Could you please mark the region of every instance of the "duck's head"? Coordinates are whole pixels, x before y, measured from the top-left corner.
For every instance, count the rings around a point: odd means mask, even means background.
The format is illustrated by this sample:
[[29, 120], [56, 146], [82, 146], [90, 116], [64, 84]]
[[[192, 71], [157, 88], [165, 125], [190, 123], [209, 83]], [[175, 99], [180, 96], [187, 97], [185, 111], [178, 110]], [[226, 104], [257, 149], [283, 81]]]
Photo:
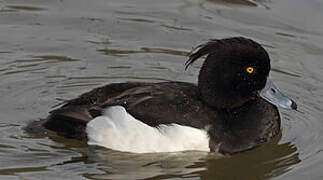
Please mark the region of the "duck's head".
[[202, 56], [207, 55], [206, 59], [201, 68], [198, 79], [198, 86], [201, 97], [204, 102], [213, 107], [229, 109], [241, 106], [245, 103], [260, 96], [261, 96], [268, 101], [278, 106], [290, 109], [296, 109], [296, 104], [291, 100], [279, 92], [279, 91], [270, 80], [267, 80], [270, 70], [270, 59], [268, 54], [262, 46], [253, 40], [241, 37], [235, 37], [219, 40], [211, 40], [208, 42], [197, 47], [197, 48], [189, 57], [189, 59], [186, 64], [186, 68], [199, 58]]

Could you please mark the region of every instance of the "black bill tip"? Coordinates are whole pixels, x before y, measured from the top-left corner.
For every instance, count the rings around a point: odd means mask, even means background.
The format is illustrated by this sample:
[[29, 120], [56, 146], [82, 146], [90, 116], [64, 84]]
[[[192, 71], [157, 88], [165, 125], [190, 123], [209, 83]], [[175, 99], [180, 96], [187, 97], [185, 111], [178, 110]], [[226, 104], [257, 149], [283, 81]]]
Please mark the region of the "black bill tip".
[[291, 108], [294, 110], [297, 110], [297, 104], [292, 100]]

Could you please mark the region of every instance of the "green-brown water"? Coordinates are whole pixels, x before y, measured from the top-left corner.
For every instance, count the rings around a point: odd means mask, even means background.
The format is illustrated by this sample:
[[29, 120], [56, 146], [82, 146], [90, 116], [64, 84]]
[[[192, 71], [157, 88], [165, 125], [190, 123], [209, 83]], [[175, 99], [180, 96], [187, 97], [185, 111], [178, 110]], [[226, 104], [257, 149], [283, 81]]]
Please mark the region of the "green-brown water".
[[[239, 0], [139, 0], [1, 0], [0, 5], [0, 166], [0, 179], [169, 179], [173, 180], [182, 179], [194, 180], [198, 179], [217, 180], [246, 179], [250, 180], [267, 179], [319, 180], [323, 178], [323, 75], [323, 2], [319, 0], [257, 0], [253, 1]], [[173, 80], [195, 82], [202, 61], [197, 62], [193, 67], [185, 71], [183, 66], [188, 52], [195, 46], [212, 38], [222, 38], [232, 36], [247, 36], [259, 42], [269, 51], [272, 61], [271, 77], [284, 93], [298, 102], [299, 112], [281, 110], [282, 122], [282, 136], [258, 148], [231, 156], [220, 157], [216, 155], [198, 152], [146, 154], [133, 154], [116, 152], [102, 148], [90, 147], [80, 141], [65, 139], [61, 137], [31, 137], [21, 129], [31, 121], [46, 117], [48, 112], [66, 99], [72, 98], [95, 87], [112, 82], [137, 81], [158, 81]]]

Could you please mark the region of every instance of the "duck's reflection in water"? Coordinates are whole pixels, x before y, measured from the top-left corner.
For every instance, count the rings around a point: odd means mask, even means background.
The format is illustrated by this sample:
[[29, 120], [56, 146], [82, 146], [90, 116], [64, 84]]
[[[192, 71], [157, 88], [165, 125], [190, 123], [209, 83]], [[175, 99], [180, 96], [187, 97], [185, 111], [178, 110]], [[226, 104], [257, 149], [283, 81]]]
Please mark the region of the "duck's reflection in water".
[[98, 169], [102, 170], [102, 174], [86, 174], [85, 176], [89, 178], [100, 179], [161, 179], [174, 178], [178, 177], [191, 179], [202, 177], [201, 179], [246, 179], [250, 180], [257, 179], [261, 179], [278, 176], [290, 170], [296, 164], [300, 162], [297, 151], [297, 148], [289, 143], [280, 144], [281, 134], [271, 141], [259, 147], [249, 151], [235, 154], [230, 156], [212, 153], [202, 152], [188, 152], [166, 153], [159, 153], [139, 154], [119, 152], [97, 147], [90, 147], [87, 161], [93, 162], [97, 163]]

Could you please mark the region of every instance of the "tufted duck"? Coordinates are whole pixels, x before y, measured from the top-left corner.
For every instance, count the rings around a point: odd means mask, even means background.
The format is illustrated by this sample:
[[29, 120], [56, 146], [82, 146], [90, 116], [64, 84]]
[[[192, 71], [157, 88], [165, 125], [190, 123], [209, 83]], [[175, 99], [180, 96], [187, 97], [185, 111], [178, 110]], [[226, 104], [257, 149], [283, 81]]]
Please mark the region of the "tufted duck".
[[296, 109], [296, 104], [281, 93], [268, 78], [270, 68], [270, 60], [268, 54], [262, 46], [253, 40], [242, 37], [230, 38], [210, 41], [197, 47], [195, 51], [191, 53], [185, 67], [187, 68], [202, 56], [207, 55], [204, 63], [201, 68], [198, 79], [198, 85], [184, 82], [172, 82], [150, 83], [136, 82], [116, 83], [97, 88], [69, 101], [61, 107], [51, 112], [47, 119], [31, 123], [26, 129], [35, 132], [40, 127], [45, 127], [46, 133], [54, 133], [67, 137], [88, 140], [88, 144], [102, 146], [120, 151], [135, 152], [165, 152], [191, 150], [197, 150], [226, 153], [235, 153], [255, 147], [271, 139], [280, 132], [280, 116], [277, 106], [289, 109]]

